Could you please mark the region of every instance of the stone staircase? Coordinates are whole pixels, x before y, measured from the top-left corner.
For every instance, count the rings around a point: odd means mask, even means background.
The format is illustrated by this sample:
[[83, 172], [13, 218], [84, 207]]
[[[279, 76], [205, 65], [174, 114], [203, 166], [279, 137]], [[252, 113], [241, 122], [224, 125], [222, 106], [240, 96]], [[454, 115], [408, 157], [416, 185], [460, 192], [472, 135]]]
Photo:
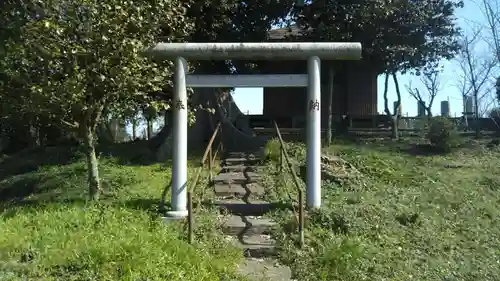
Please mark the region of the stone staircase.
[[245, 262], [239, 266], [239, 273], [251, 280], [291, 281], [291, 269], [278, 263], [274, 256], [275, 244], [269, 234], [274, 222], [262, 215], [273, 209], [273, 204], [262, 200], [262, 196], [265, 190], [259, 183], [260, 178], [255, 169], [261, 161], [255, 154], [244, 152], [227, 152], [221, 164], [221, 173], [214, 177], [214, 186], [216, 198], [214, 204], [226, 211], [225, 223], [223, 231], [227, 237], [243, 250], [245, 257]]

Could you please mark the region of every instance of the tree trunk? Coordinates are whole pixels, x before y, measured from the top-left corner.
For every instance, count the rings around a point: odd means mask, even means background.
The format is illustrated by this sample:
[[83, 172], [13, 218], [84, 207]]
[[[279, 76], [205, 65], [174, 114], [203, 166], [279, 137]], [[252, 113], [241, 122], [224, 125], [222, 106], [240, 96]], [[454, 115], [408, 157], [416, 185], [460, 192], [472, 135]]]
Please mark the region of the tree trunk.
[[398, 130], [399, 122], [400, 111], [399, 113], [401, 102], [401, 94], [398, 81], [396, 72], [392, 72], [392, 76], [395, 86], [396, 93], [397, 97], [397, 109], [393, 116], [393, 122], [392, 137], [397, 140], [399, 139], [399, 134]]
[[109, 121], [110, 127], [110, 131], [111, 137], [114, 143], [118, 142], [119, 126], [119, 119], [115, 118], [113, 118]]
[[431, 107], [427, 107], [426, 109], [427, 115], [428, 125], [430, 125], [430, 121], [432, 120], [432, 114]]
[[152, 138], [153, 132], [153, 128], [152, 119], [147, 119], [147, 140], [153, 139]]
[[108, 144], [109, 144], [115, 143], [115, 141], [110, 123], [111, 122], [104, 121], [97, 125], [96, 131], [96, 135], [99, 143]]
[[167, 159], [169, 157], [170, 149], [170, 143], [172, 140], [171, 132], [172, 126], [172, 112], [169, 110], [164, 112], [164, 125], [156, 135], [152, 139], [148, 141], [148, 145], [149, 149], [157, 155], [157, 159], [162, 161]]
[[396, 114], [392, 116], [391, 117], [391, 138], [398, 140], [399, 138], [398, 121], [398, 115]]
[[475, 125], [475, 136], [478, 140], [480, 137], [480, 127], [479, 120], [478, 103], [478, 96], [477, 91], [475, 91], [474, 98], [474, 119], [476, 124]]
[[333, 112], [332, 105], [333, 101], [334, 83], [334, 69], [333, 65], [330, 65], [329, 71], [328, 82], [329, 87], [328, 88], [329, 93], [328, 100], [328, 122], [326, 136], [328, 145], [331, 145], [332, 141], [332, 137], [333, 117]]
[[31, 119], [29, 125], [29, 136], [30, 134], [29, 143], [30, 143], [29, 146], [31, 148], [36, 148], [40, 147], [39, 138], [39, 133], [37, 124], [36, 120], [36, 116], [35, 118]]
[[94, 135], [91, 128], [87, 126], [84, 126], [83, 130], [83, 140], [88, 172], [88, 182], [89, 200], [94, 201], [98, 201], [101, 189], [98, 167], [98, 160], [96, 156], [95, 148]]
[[137, 138], [137, 121], [134, 116], [132, 120], [132, 141], [135, 141]]
[[[400, 99], [398, 99], [398, 103], [394, 112], [394, 114], [391, 114], [389, 107], [389, 103], [387, 93], [388, 95], [388, 91], [389, 73], [385, 73], [384, 86], [384, 95], [383, 93], [384, 101], [384, 110], [386, 114], [391, 121], [391, 138], [396, 139], [396, 141], [399, 137], [398, 126], [398, 110], [400, 103]], [[400, 98], [399, 94], [397, 98]]]
[[165, 110], [164, 113], [164, 126], [170, 126], [171, 124], [171, 110]]

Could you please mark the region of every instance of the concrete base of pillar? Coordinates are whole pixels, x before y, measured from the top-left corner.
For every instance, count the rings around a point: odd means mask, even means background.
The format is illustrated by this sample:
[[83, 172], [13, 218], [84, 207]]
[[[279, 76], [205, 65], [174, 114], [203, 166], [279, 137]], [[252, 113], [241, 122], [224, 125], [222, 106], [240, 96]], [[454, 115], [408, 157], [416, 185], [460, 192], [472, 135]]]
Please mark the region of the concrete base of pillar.
[[176, 221], [184, 219], [188, 216], [188, 211], [186, 210], [184, 211], [169, 211], [167, 212], [165, 217], [162, 217], [162, 219], [166, 222], [172, 221]]

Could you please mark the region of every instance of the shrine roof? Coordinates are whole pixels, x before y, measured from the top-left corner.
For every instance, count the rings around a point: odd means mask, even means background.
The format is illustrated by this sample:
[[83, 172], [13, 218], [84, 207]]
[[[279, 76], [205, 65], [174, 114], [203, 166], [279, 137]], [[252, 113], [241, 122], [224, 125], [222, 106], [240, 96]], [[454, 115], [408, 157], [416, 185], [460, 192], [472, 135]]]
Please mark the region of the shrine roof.
[[296, 25], [292, 25], [289, 27], [273, 29], [272, 29], [268, 32], [268, 36], [270, 40], [282, 40], [288, 38], [286, 37], [295, 36], [301, 36], [302, 34], [305, 30], [301, 28]]

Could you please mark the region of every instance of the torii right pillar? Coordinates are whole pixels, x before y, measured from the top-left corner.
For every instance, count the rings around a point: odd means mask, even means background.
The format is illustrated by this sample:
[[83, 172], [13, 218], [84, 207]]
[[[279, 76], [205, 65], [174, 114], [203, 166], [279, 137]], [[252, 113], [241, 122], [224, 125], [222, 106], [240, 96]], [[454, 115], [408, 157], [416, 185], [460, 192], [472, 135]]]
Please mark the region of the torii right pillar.
[[321, 204], [321, 109], [321, 67], [320, 58], [316, 56], [308, 57], [307, 63], [308, 81], [307, 95], [308, 99], [307, 126], [307, 150], [306, 154], [307, 158], [306, 163], [306, 204], [309, 209], [320, 208]]

